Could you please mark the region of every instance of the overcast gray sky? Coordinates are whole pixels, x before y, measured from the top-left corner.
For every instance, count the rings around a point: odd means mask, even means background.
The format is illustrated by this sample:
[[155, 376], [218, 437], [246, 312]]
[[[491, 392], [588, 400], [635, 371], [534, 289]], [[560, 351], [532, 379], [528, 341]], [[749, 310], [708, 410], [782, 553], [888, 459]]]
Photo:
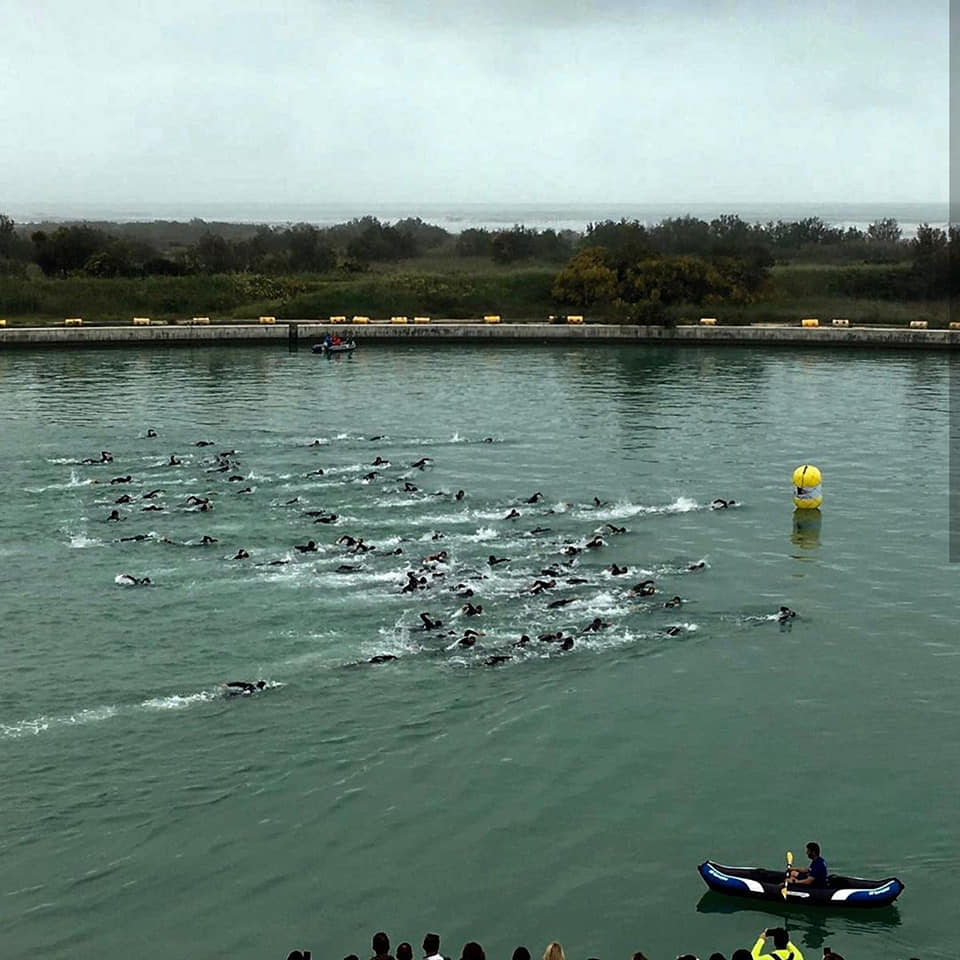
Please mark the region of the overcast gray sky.
[[949, 0], [766, 0], [469, 0], [230, 0], [0, 0], [0, 203], [225, 201], [328, 202], [568, 202], [945, 201], [948, 195]]

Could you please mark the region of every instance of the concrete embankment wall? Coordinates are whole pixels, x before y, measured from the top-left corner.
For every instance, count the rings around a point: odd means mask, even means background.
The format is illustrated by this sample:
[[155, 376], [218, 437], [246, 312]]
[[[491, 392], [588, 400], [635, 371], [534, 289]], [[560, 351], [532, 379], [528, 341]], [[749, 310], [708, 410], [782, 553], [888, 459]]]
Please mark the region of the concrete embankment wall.
[[21, 347], [116, 347], [158, 344], [193, 346], [215, 344], [289, 343], [294, 339], [305, 347], [334, 331], [344, 339], [379, 341], [427, 340], [436, 342], [485, 341], [658, 343], [708, 345], [720, 344], [743, 345], [960, 349], [960, 331], [879, 327], [719, 326], [685, 326], [609, 325], [605, 324], [559, 325], [544, 323], [485, 323], [437, 320], [428, 324], [335, 324], [291, 320], [274, 324], [232, 323], [201, 325], [0, 327], [0, 350]]

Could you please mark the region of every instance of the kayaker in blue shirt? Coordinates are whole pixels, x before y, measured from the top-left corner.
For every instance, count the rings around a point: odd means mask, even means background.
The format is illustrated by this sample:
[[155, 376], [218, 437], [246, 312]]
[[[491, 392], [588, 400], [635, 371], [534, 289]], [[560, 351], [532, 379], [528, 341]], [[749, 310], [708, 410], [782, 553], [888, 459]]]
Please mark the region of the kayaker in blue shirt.
[[806, 854], [811, 862], [808, 868], [791, 869], [788, 873], [788, 881], [794, 885], [808, 885], [818, 887], [827, 887], [828, 870], [826, 861], [822, 858], [819, 843], [809, 841], [806, 845]]

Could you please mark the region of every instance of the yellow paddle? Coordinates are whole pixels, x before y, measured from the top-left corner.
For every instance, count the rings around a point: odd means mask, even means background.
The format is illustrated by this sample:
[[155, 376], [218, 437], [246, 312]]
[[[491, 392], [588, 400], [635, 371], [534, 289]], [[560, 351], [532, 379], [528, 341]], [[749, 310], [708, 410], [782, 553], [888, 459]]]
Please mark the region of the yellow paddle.
[[793, 863], [793, 855], [792, 851], [786, 851], [786, 861], [787, 869], [785, 875], [784, 887], [781, 890], [781, 894], [785, 900], [787, 897], [787, 884], [789, 877], [789, 871]]

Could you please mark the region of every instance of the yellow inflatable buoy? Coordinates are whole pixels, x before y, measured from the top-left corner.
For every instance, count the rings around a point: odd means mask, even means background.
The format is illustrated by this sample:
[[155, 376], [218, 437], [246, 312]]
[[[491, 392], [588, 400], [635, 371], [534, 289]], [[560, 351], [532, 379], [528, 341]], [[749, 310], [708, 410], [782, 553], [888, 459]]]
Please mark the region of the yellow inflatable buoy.
[[816, 466], [805, 464], [796, 468], [793, 473], [794, 497], [794, 504], [797, 509], [812, 509], [819, 508], [823, 501], [821, 486], [821, 472]]

